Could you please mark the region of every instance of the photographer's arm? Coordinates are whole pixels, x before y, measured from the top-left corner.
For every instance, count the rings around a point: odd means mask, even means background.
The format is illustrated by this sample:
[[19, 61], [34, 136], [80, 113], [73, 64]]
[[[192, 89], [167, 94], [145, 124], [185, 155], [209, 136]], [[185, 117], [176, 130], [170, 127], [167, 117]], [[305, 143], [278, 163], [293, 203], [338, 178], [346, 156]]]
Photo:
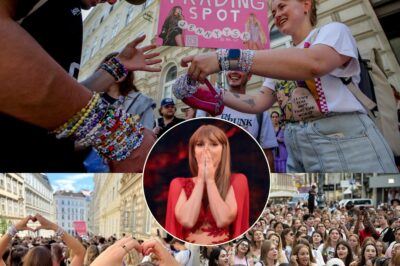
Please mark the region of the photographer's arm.
[[3, 83], [0, 87], [0, 112], [48, 129], [54, 129], [66, 121], [85, 106], [89, 102], [92, 93], [80, 85], [67, 74], [62, 67], [57, 64], [29, 34], [12, 19], [16, 13], [17, 1], [9, 0], [4, 0], [0, 2], [0, 36], [2, 36], [0, 42], [0, 79]]

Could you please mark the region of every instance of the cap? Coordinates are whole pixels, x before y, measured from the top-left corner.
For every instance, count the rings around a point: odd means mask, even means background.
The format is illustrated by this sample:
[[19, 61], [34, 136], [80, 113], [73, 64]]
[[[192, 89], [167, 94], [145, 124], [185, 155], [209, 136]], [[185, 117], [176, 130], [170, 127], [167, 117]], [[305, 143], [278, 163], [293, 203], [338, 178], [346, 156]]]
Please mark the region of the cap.
[[161, 107], [168, 105], [175, 105], [175, 104], [172, 98], [166, 98], [162, 99], [160, 106], [161, 104]]
[[129, 3], [135, 5], [140, 5], [146, 2], [146, 0], [125, 0]]
[[341, 259], [337, 258], [333, 258], [329, 260], [326, 264], [326, 266], [345, 266], [344, 262]]

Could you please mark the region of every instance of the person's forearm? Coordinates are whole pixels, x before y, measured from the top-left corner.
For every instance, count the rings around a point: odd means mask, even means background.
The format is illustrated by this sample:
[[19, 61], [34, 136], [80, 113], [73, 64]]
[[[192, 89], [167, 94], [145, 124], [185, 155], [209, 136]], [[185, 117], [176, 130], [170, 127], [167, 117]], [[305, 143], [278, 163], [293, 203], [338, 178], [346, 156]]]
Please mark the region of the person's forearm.
[[241, 112], [257, 114], [263, 112], [271, 107], [275, 103], [276, 99], [274, 95], [272, 90], [268, 89], [261, 89], [260, 92], [253, 96], [249, 95], [240, 94], [234, 93], [227, 91], [224, 94], [224, 104]]
[[1, 259], [3, 255], [6, 250], [12, 238], [8, 233], [6, 233], [1, 237], [0, 242], [0, 257]]
[[0, 112], [14, 117], [21, 120], [49, 129], [54, 129], [62, 124], [85, 106], [89, 101], [91, 97], [91, 92], [82, 87], [65, 72], [41, 47], [31, 36], [14, 21], [10, 17], [6, 10], [4, 2], [0, 7], [0, 36], [2, 36], [0, 42], [0, 78], [1, 82], [0, 91]]
[[115, 80], [114, 77], [107, 72], [101, 69], [99, 70], [98, 70], [94, 73], [89, 77], [89, 78], [79, 83], [92, 91], [100, 92], [104, 92], [108, 91], [109, 87], [114, 84]]
[[230, 224], [235, 219], [237, 212], [235, 208], [233, 208], [227, 204], [226, 200], [222, 199], [214, 180], [207, 180], [206, 185], [207, 192], [210, 209], [213, 216], [216, 222], [218, 228], [222, 228]]
[[195, 186], [190, 196], [186, 201], [181, 204], [177, 205], [175, 212], [178, 222], [183, 226], [187, 228], [192, 228], [197, 222], [199, 215], [201, 207], [202, 200], [204, 188], [204, 181], [198, 181]]
[[79, 266], [83, 265], [85, 253], [86, 251], [83, 245], [75, 238], [70, 235], [66, 232], [65, 232], [62, 237], [62, 240], [66, 243], [67, 247], [73, 251], [74, 252], [74, 256], [70, 265], [73, 266]]

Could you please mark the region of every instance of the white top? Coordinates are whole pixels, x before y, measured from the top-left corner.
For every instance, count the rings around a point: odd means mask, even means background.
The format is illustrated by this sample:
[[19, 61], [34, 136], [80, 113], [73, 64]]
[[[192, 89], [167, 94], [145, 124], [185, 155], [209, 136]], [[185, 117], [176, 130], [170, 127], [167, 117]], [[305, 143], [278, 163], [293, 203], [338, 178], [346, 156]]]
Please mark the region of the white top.
[[182, 250], [174, 254], [174, 257], [177, 262], [182, 266], [188, 266], [193, 265], [193, 257], [190, 250], [186, 249], [187, 250]]
[[[298, 88], [297, 84], [294, 88], [287, 85], [282, 85], [282, 81], [266, 78], [263, 85], [277, 92], [278, 102], [281, 98], [281, 107], [284, 111], [289, 95], [297, 95], [297, 100], [296, 105], [299, 109], [300, 116], [304, 112], [320, 107], [324, 113], [331, 112], [357, 112], [366, 113], [365, 109], [342, 82], [340, 78], [342, 77], [346, 78], [351, 76], [357, 84], [360, 80], [360, 68], [358, 60], [358, 52], [356, 43], [348, 27], [341, 23], [333, 22], [321, 27], [317, 35], [313, 34], [319, 29], [315, 29], [295, 48], [304, 48], [306, 43], [310, 43], [314, 36], [314, 41], [309, 45], [326, 45], [336, 50], [339, 54], [351, 57], [351, 61], [344, 67], [340, 67], [334, 70], [330, 73], [317, 79], [305, 81], [306, 87], [304, 81], [300, 86], [305, 87], [308, 91], [308, 96], [305, 96], [307, 92], [303, 91], [292, 93]], [[308, 97], [318, 105], [311, 106], [308, 104], [304, 104], [304, 97]], [[286, 119], [291, 121], [291, 114], [286, 114]], [[291, 110], [291, 107], [285, 111]]]
[[[241, 112], [225, 106], [222, 114], [216, 117], [232, 122], [243, 128], [251, 134], [259, 142], [261, 147], [264, 149], [274, 148], [278, 146], [273, 126], [269, 114], [266, 110], [263, 114], [262, 119], [262, 128], [260, 134], [260, 142], [257, 138], [259, 127], [257, 116], [256, 114], [250, 114]], [[197, 110], [196, 117], [206, 117], [207, 113], [202, 110]]]

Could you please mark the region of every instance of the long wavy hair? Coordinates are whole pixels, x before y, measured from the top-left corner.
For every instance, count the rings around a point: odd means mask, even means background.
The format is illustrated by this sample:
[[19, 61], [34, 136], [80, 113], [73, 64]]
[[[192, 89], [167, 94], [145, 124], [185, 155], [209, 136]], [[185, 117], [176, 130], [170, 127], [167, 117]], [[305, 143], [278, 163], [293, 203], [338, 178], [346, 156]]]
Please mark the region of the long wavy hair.
[[341, 240], [337, 243], [337, 244], [335, 248], [335, 252], [334, 256], [335, 258], [339, 258], [337, 252], [337, 248], [338, 250], [339, 245], [341, 245], [347, 248], [348, 252], [348, 253], [345, 259], [344, 260], [345, 265], [348, 266], [349, 266], [352, 261], [354, 260], [352, 250], [350, 246], [347, 241]]
[[[261, 246], [260, 258], [260, 262], [261, 261], [265, 264], [263, 265], [268, 265], [268, 253], [272, 248], [274, 245], [277, 246], [273, 243], [274, 242], [270, 240], [264, 240]], [[274, 260], [274, 265], [276, 264], [278, 260]], [[279, 254], [278, 255], [279, 257]]]
[[218, 142], [222, 145], [222, 150], [221, 159], [218, 166], [216, 170], [216, 174], [215, 178], [217, 187], [220, 194], [224, 200], [226, 196], [230, 186], [231, 166], [230, 145], [227, 137], [225, 133], [219, 128], [215, 126], [211, 125], [203, 125], [197, 129], [191, 137], [189, 141], [189, 164], [190, 170], [193, 176], [197, 176], [198, 172], [198, 165], [197, 161], [195, 157], [195, 147], [198, 142], [207, 139]]

